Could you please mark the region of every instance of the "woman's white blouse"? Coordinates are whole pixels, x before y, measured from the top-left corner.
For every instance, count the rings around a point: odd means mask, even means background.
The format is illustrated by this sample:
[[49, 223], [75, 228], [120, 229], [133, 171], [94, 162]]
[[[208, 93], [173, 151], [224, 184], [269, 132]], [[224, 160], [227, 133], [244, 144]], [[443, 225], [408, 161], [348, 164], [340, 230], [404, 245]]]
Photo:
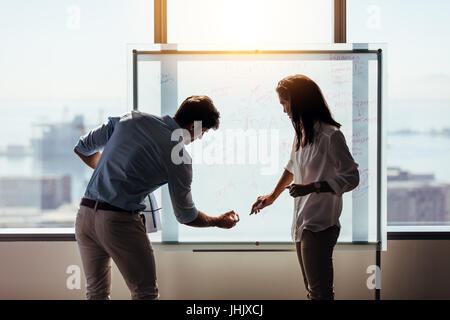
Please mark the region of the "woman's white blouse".
[[289, 162], [284, 169], [292, 173], [296, 184], [307, 184], [320, 181], [327, 181], [335, 193], [312, 193], [305, 196], [296, 197], [294, 201], [294, 214], [292, 228], [292, 236], [294, 241], [299, 242], [304, 229], [315, 232], [323, 230], [334, 225], [340, 227], [339, 218], [342, 211], [342, 194], [355, 188], [359, 183], [358, 165], [354, 160], [349, 150], [342, 132], [334, 126], [319, 122], [314, 126], [315, 132], [314, 142], [304, 148], [300, 147], [296, 153], [295, 148], [295, 139]]

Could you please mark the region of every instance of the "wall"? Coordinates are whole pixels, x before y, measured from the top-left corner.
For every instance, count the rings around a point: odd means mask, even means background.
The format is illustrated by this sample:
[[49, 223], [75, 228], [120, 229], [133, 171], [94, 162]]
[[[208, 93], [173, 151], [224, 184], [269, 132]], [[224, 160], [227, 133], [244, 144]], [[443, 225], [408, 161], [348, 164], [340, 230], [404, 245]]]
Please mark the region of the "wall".
[[448, 276], [450, 271], [450, 240], [397, 240], [388, 242], [388, 250], [382, 256], [382, 299], [450, 299], [450, 277]]
[[[295, 252], [193, 252], [189, 250], [166, 250], [155, 245], [158, 281], [160, 289], [161, 299], [298, 299], [305, 299], [305, 292]], [[84, 277], [82, 277], [81, 290], [67, 290], [66, 285], [66, 268], [70, 265], [81, 265], [78, 249], [75, 242], [0, 242], [0, 299], [83, 299], [85, 294]], [[388, 251], [382, 254], [382, 298], [387, 299], [450, 299], [450, 278], [446, 276], [450, 267], [450, 241], [425, 240], [427, 241], [388, 241]], [[369, 276], [366, 272], [367, 267], [375, 262], [374, 251], [337, 248], [334, 255], [335, 265], [335, 281], [336, 299], [373, 299], [375, 293], [367, 288], [366, 283]], [[113, 265], [111, 299], [129, 299], [129, 292], [117, 268]]]

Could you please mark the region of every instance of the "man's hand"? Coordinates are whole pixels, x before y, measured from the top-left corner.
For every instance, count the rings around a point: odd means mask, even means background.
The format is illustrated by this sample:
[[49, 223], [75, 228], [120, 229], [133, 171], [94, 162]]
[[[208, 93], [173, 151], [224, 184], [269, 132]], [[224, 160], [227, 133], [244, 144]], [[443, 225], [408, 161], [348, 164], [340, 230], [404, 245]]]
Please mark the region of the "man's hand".
[[228, 229], [234, 227], [239, 220], [239, 216], [233, 211], [227, 212], [217, 217], [212, 217], [207, 215], [200, 211], [199, 210], [197, 218], [193, 221], [185, 224], [189, 226], [196, 227], [216, 227]]
[[216, 220], [215, 225], [220, 228], [229, 229], [235, 226], [237, 222], [238, 222], [240, 221], [238, 213], [237, 215], [234, 211], [229, 211], [215, 218]]
[[292, 184], [288, 186], [285, 188], [289, 190], [289, 194], [293, 197], [298, 197], [307, 195], [314, 192], [314, 189], [312, 184]]

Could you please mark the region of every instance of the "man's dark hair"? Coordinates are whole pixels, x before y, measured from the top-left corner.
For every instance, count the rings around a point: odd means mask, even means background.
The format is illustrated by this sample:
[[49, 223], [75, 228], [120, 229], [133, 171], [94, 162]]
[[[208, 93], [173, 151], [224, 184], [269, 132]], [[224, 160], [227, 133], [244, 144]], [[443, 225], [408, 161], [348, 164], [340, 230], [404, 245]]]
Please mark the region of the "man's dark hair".
[[195, 96], [191, 96], [185, 99], [175, 114], [174, 119], [178, 122], [181, 127], [186, 128], [190, 125], [195, 121], [202, 121], [202, 127], [208, 129], [213, 128], [215, 131], [219, 126], [219, 122], [220, 114], [209, 97], [201, 95], [197, 95]]

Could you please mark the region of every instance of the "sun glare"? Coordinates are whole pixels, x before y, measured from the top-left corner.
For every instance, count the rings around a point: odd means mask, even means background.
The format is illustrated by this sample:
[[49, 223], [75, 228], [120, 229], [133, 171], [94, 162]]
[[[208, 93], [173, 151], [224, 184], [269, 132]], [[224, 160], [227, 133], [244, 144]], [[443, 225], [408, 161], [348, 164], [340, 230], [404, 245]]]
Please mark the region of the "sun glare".
[[170, 0], [168, 4], [169, 42], [180, 44], [213, 44], [217, 47], [225, 47], [232, 50], [272, 49], [285, 47], [293, 44], [304, 43], [331, 42], [331, 0], [314, 2], [303, 0], [279, 0], [275, 1], [261, 0], [229, 0], [225, 1], [211, 0]]

